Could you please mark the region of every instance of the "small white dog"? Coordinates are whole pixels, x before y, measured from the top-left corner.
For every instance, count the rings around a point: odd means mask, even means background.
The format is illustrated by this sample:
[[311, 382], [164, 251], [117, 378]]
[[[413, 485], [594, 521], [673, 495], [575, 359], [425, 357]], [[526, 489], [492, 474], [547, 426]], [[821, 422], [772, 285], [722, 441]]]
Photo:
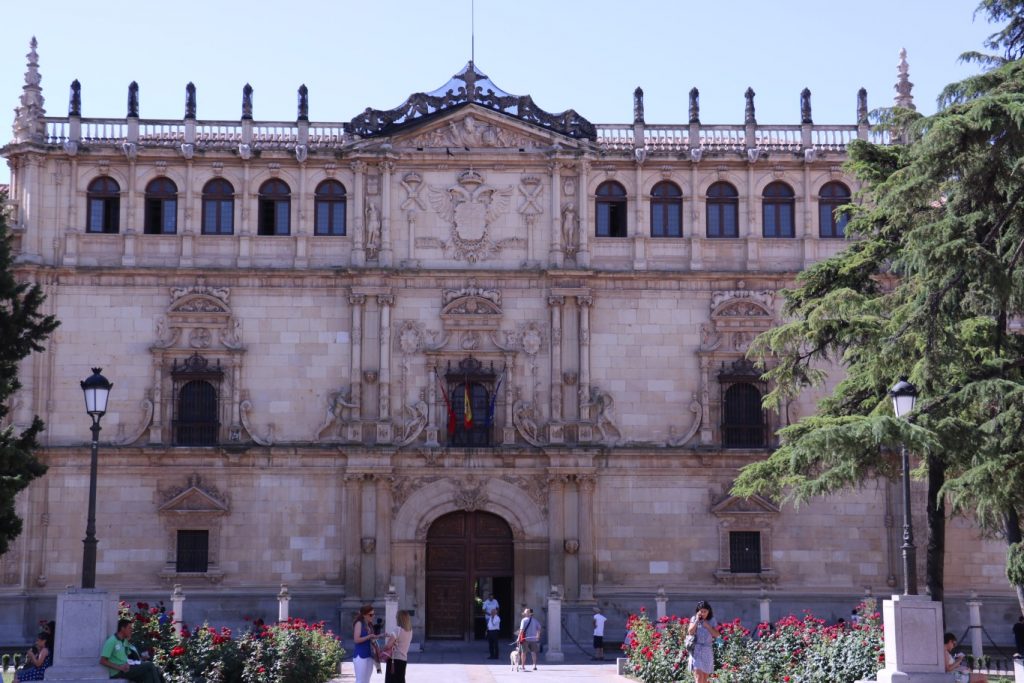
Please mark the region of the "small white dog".
[[522, 657], [521, 649], [517, 646], [512, 649], [510, 656], [510, 663], [513, 671], [521, 670], [525, 670], [525, 664], [523, 660], [526, 657]]

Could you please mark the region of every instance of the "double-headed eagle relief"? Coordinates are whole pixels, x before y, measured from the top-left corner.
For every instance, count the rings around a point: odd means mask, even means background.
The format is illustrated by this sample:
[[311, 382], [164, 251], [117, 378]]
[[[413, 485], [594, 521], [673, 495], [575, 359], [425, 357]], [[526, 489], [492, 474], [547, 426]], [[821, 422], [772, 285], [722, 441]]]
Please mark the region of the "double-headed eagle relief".
[[428, 197], [433, 210], [451, 226], [451, 240], [444, 245], [446, 254], [456, 260], [465, 260], [471, 263], [493, 257], [501, 248], [521, 241], [518, 237], [497, 241], [489, 239], [489, 229], [496, 220], [510, 210], [514, 188], [510, 185], [503, 188], [497, 188], [485, 183], [484, 177], [478, 171], [468, 170], [458, 175], [456, 184], [449, 187], [428, 186]]

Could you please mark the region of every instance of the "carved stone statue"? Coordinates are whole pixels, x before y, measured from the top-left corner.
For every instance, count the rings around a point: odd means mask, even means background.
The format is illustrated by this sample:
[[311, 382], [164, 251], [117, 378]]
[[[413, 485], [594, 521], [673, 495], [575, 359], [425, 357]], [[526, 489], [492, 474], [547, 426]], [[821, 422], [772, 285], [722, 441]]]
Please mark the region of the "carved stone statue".
[[565, 253], [569, 256], [573, 256], [579, 251], [579, 219], [574, 204], [570, 202], [564, 205], [562, 211], [562, 236]]
[[596, 386], [591, 386], [584, 407], [592, 408], [592, 422], [601, 434], [603, 441], [615, 442], [621, 437], [621, 433], [614, 422], [612, 410], [614, 401], [610, 394]]
[[328, 401], [328, 407], [324, 422], [317, 431], [316, 435], [319, 440], [323, 433], [331, 427], [339, 423], [345, 422], [345, 409], [359, 409], [359, 402], [353, 401], [351, 389], [344, 391], [340, 391], [330, 394]]
[[366, 207], [365, 230], [365, 248], [371, 255], [375, 255], [380, 249], [381, 225], [381, 219], [379, 211], [374, 203], [369, 202]]

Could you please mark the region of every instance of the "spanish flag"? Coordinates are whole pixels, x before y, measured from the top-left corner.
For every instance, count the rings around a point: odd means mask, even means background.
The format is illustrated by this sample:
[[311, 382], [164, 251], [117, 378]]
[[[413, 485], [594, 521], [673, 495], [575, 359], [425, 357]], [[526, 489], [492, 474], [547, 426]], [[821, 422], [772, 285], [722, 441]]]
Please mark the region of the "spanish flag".
[[471, 403], [470, 385], [467, 380], [464, 386], [464, 426], [466, 430], [471, 430], [473, 426], [473, 417]]

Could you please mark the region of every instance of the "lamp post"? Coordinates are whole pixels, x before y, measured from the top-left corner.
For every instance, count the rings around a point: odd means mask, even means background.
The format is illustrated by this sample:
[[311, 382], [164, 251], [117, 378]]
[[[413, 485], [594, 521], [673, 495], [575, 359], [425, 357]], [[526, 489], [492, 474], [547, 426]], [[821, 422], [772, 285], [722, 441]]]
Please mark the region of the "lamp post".
[[[905, 444], [901, 444], [904, 519], [902, 552], [905, 578], [904, 595], [917, 595], [916, 562], [916, 550], [913, 539], [913, 530], [912, 526], [909, 471], [909, 455]], [[918, 392], [915, 386], [904, 377], [890, 389], [889, 394], [893, 403], [894, 412], [897, 418], [903, 418], [909, 415], [913, 410]]]
[[97, 472], [100, 420], [106, 411], [108, 398], [113, 384], [100, 374], [102, 368], [92, 368], [93, 374], [80, 383], [84, 394], [87, 414], [92, 418], [92, 431], [89, 500], [86, 533], [84, 544], [82, 576], [81, 585], [83, 589], [95, 589], [96, 560], [97, 556], [96, 519]]

